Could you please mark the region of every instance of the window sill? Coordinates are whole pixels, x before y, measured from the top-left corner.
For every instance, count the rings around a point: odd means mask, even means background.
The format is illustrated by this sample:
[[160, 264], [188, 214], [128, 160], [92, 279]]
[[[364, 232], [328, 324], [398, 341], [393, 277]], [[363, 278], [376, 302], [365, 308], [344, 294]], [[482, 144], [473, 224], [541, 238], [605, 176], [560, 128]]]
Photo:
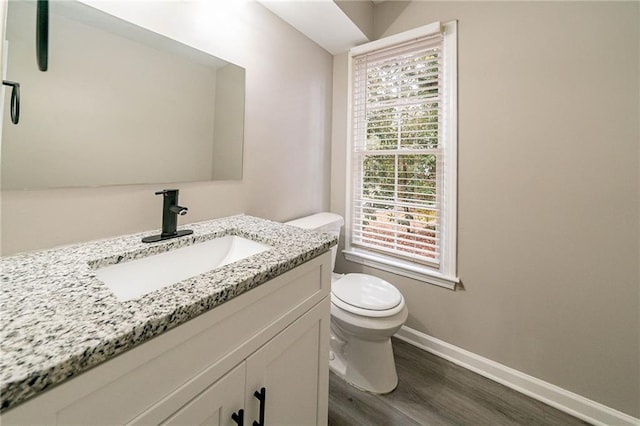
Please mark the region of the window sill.
[[437, 271], [435, 271], [427, 267], [365, 251], [351, 248], [343, 251], [346, 260], [392, 273], [449, 289], [455, 290], [457, 284], [460, 282], [458, 277], [445, 275]]

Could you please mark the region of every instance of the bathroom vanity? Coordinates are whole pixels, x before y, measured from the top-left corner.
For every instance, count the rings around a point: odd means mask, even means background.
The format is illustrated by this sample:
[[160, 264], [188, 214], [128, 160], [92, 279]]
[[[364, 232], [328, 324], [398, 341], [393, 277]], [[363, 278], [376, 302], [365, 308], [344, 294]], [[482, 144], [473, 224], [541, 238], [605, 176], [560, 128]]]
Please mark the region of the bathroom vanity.
[[[142, 234], [3, 258], [2, 314], [1, 395], [3, 424], [254, 424], [327, 424], [328, 383], [329, 300], [331, 268], [330, 247], [337, 243], [336, 238], [245, 215], [189, 225], [194, 235], [150, 246], [139, 242]], [[136, 299], [121, 302], [96, 276], [95, 271], [106, 265], [130, 261], [228, 235], [238, 235], [273, 247], [269, 250], [151, 292]]]

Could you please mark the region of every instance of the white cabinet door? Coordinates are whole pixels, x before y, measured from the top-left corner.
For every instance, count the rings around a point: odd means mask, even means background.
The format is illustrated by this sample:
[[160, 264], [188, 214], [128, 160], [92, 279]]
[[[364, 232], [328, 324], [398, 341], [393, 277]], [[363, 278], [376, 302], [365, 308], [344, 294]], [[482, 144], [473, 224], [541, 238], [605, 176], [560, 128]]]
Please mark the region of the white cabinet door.
[[265, 388], [264, 412], [265, 416], [263, 426], [295, 426], [327, 424], [328, 386], [329, 299], [327, 298], [312, 309], [262, 347], [247, 359], [247, 386], [245, 424], [251, 425], [254, 420], [260, 422], [260, 402], [253, 393]]
[[187, 425], [228, 426], [239, 424], [231, 418], [235, 413], [236, 417], [244, 405], [246, 373], [246, 363], [244, 361], [209, 387], [170, 417], [160, 424], [165, 425]]

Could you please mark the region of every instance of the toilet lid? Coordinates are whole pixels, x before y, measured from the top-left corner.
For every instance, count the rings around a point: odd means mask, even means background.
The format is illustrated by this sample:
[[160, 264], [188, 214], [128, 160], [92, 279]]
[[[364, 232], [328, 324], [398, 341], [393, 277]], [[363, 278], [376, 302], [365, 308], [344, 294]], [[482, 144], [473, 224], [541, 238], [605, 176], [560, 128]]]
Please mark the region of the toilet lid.
[[379, 278], [370, 275], [353, 273], [355, 274], [348, 274], [332, 284], [332, 294], [341, 301], [349, 305], [362, 309], [373, 311], [384, 311], [392, 309], [400, 305], [403, 299], [401, 293], [391, 284]]

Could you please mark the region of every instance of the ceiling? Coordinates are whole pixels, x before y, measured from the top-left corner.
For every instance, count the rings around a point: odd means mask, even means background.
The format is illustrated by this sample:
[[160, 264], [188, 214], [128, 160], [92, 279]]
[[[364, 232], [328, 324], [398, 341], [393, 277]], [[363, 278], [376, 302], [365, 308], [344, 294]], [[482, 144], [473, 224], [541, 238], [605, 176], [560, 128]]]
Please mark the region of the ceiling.
[[[352, 47], [370, 41], [366, 36], [336, 4], [333, 0], [293, 1], [257, 0], [264, 6], [333, 55], [344, 53]], [[385, 0], [377, 0], [373, 3], [380, 3]]]

